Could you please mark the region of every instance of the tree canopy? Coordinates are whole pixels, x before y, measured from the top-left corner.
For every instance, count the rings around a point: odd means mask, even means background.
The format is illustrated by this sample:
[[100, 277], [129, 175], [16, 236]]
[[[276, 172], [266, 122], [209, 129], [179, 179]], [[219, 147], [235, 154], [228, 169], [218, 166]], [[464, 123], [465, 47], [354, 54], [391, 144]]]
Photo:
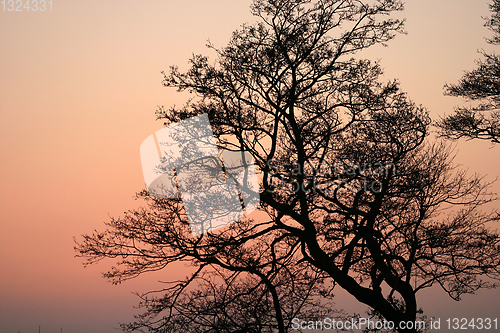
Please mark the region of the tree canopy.
[[[377, 44], [384, 44], [403, 31], [403, 21], [391, 18], [390, 13], [404, 9], [401, 1], [383, 0], [369, 2], [341, 0], [254, 0], [251, 10], [261, 21], [235, 31], [227, 46], [219, 49], [209, 45], [218, 55], [212, 64], [206, 56], [196, 55], [190, 60], [191, 68], [184, 74], [174, 67], [164, 74], [163, 85], [194, 93], [195, 98], [182, 107], [158, 108], [157, 115], [166, 125], [207, 113], [220, 151], [245, 151], [253, 157], [259, 180], [260, 212], [219, 229], [198, 235], [192, 233], [181, 198], [169, 199], [153, 197], [144, 190], [137, 195], [146, 201], [145, 207], [110, 220], [105, 231], [83, 236], [76, 246], [77, 253], [92, 263], [108, 258], [119, 258], [118, 264], [104, 275], [116, 284], [149, 271], [161, 270], [177, 262], [185, 262], [192, 266], [193, 272], [182, 281], [172, 281], [162, 290], [141, 295], [146, 312], [136, 322], [122, 327], [129, 331], [140, 328], [160, 332], [287, 332], [292, 326], [294, 318], [317, 320], [336, 313], [330, 304], [336, 287], [340, 287], [373, 310], [374, 315], [395, 323], [394, 331], [417, 332], [416, 328], [398, 329], [399, 322], [416, 320], [420, 311], [416, 293], [437, 284], [454, 299], [482, 288], [493, 288], [500, 277], [500, 235], [486, 225], [496, 219], [495, 213], [481, 213], [480, 206], [494, 199], [480, 176], [467, 174], [453, 166], [451, 150], [443, 142], [432, 142], [428, 135], [431, 121], [425, 108], [415, 104], [399, 88], [397, 81], [380, 82], [381, 69], [379, 63], [353, 57], [356, 52]], [[241, 190], [251, 195], [252, 189], [243, 182], [239, 184]]]

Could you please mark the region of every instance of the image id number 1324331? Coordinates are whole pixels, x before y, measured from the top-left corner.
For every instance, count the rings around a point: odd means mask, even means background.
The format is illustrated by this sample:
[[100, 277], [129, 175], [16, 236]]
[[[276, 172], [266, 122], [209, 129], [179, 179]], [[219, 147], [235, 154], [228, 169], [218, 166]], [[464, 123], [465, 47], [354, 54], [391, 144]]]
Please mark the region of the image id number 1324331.
[[52, 11], [52, 0], [21, 0], [2, 0], [1, 2], [3, 11], [15, 12], [30, 11]]
[[475, 330], [488, 330], [492, 329], [496, 331], [498, 328], [498, 319], [496, 318], [493, 319], [489, 318], [475, 318], [471, 319], [463, 318], [448, 318], [446, 321], [448, 329], [459, 330], [465, 330], [469, 329], [474, 331]]

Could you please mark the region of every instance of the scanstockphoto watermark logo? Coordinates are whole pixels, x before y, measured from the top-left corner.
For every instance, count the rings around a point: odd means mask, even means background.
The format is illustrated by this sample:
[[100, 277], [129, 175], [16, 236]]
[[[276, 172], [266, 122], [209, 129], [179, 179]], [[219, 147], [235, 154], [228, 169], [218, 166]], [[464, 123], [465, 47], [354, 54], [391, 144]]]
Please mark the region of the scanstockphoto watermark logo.
[[[199, 235], [227, 225], [243, 218], [257, 208], [260, 202], [259, 185], [253, 158], [247, 151], [225, 151], [219, 153], [207, 114], [203, 114], [183, 120], [165, 127], [146, 138], [140, 146], [140, 151], [143, 173], [148, 193], [158, 198], [182, 199], [193, 234]], [[324, 162], [317, 165], [308, 164], [303, 170], [298, 163], [284, 163], [279, 165], [276, 160], [268, 160], [267, 165], [271, 179], [271, 186], [266, 191], [273, 192], [278, 190], [282, 193], [312, 192], [322, 192], [327, 194], [337, 188], [347, 189], [356, 193], [360, 191], [379, 193], [382, 189], [382, 183], [375, 177], [395, 171], [394, 165], [384, 165], [379, 163], [359, 165], [349, 165], [339, 162], [332, 165]]]
[[[382, 320], [373, 320], [369, 318], [351, 318], [347, 320], [344, 320], [332, 318], [325, 318], [321, 320], [313, 321], [308, 321], [297, 318], [292, 319], [290, 325], [293, 331], [304, 330], [326, 331], [333, 330], [337, 332], [351, 332], [360, 330], [364, 331], [368, 330], [372, 331], [379, 330], [392, 330], [396, 329], [401, 330], [425, 330], [427, 326], [425, 321], [415, 320], [417, 321], [403, 321], [396, 323], [392, 321]], [[439, 329], [440, 327], [440, 322], [436, 321], [430, 323], [429, 327]]]
[[161, 129], [144, 140], [140, 147], [141, 160], [145, 183], [149, 194], [161, 198], [181, 198], [183, 202], [191, 228], [193, 234], [199, 235], [227, 225], [232, 222], [240, 220], [257, 208], [260, 201], [257, 177], [252, 156], [244, 151], [225, 151], [220, 154], [209, 122], [208, 115], [204, 114], [177, 122]]
[[339, 189], [344, 189], [353, 193], [364, 192], [380, 193], [383, 188], [383, 184], [379, 179], [396, 174], [396, 166], [392, 163], [385, 164], [381, 163], [361, 163], [357, 164], [353, 163], [336, 162], [332, 164], [323, 161], [317, 164], [309, 163], [302, 167], [300, 163], [279, 163], [275, 160], [267, 160], [267, 167], [270, 177], [270, 185], [269, 192], [273, 192], [278, 191], [291, 194], [301, 192], [309, 193], [314, 192], [320, 192], [328, 195]]

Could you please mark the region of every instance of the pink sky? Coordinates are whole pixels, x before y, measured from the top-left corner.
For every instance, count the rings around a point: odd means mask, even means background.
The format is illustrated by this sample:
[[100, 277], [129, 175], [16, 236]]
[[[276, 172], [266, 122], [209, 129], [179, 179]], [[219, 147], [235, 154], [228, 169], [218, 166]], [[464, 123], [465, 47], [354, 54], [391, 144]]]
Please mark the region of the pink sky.
[[[240, 24], [254, 20], [247, 9], [251, 1], [225, 1], [163, 0], [141, 1], [53, 0], [53, 10], [44, 12], [4, 12], [0, 4], [0, 275], [0, 332], [37, 332], [40, 324], [43, 332], [87, 332], [100, 333], [115, 332], [119, 322], [131, 322], [138, 299], [131, 291], [144, 292], [157, 286], [156, 281], [175, 277], [172, 270], [144, 276], [115, 287], [99, 276], [110, 267], [110, 261], [84, 269], [79, 258], [74, 258], [73, 237], [104, 227], [103, 222], [139, 205], [132, 196], [144, 186], [138, 148], [143, 140], [162, 126], [153, 115], [157, 105], [181, 105], [187, 96], [161, 86], [161, 71], [176, 63], [184, 70], [192, 53], [214, 55], [205, 48], [207, 38], [221, 48]], [[443, 84], [457, 82], [464, 70], [473, 69], [478, 49], [495, 50], [483, 40], [489, 33], [480, 17], [488, 15], [487, 1], [474, 0], [409, 0], [401, 16], [407, 17], [407, 35], [397, 36], [387, 48], [377, 47], [363, 54], [371, 59], [381, 59], [386, 79], [399, 78], [403, 88], [414, 101], [430, 109], [432, 117], [452, 112], [453, 106], [464, 103], [461, 99], [443, 96]], [[450, 300], [437, 288], [422, 293], [419, 300], [429, 317], [500, 317], [500, 290], [484, 291], [474, 296], [466, 296], [460, 304]], [[457, 161], [470, 171], [488, 175], [489, 181], [499, 176], [500, 146], [493, 147], [487, 142], [458, 141]], [[363, 312], [351, 298], [339, 292], [338, 307]], [[493, 189], [500, 193], [500, 183]]]

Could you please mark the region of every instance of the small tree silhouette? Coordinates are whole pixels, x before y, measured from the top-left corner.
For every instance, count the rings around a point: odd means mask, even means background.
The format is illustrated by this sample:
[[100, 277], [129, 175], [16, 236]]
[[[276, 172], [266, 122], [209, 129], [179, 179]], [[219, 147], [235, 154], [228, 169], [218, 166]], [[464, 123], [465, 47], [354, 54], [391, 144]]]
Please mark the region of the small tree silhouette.
[[[220, 151], [247, 151], [254, 159], [260, 181], [260, 212], [266, 217], [246, 218], [220, 229], [199, 235], [192, 234], [181, 200], [155, 198], [142, 191], [138, 196], [146, 200], [147, 206], [110, 221], [106, 231], [83, 236], [75, 250], [92, 264], [105, 258], [122, 258], [105, 276], [118, 283], [149, 271], [161, 270], [174, 262], [186, 262], [195, 267], [192, 274], [156, 293], [141, 295], [146, 312], [134, 323], [122, 327], [129, 331], [141, 328], [162, 332], [284, 332], [290, 330], [293, 317], [317, 321], [332, 313], [332, 287], [339, 286], [372, 309], [373, 314], [393, 322], [398, 332], [414, 332], [418, 329], [397, 329], [401, 321], [415, 321], [419, 312], [416, 295], [420, 290], [437, 284], [454, 299], [482, 288], [497, 287], [490, 281], [499, 280], [500, 236], [485, 225], [497, 216], [480, 212], [480, 206], [494, 199], [480, 177], [467, 175], [453, 166], [450, 150], [441, 142], [428, 142], [429, 118], [425, 109], [414, 104], [399, 90], [397, 82], [379, 83], [381, 69], [377, 63], [351, 58], [355, 52], [389, 40], [402, 30], [403, 22], [387, 16], [403, 8], [401, 1], [380, 0], [370, 4], [359, 1], [255, 0], [251, 10], [262, 22], [244, 26], [234, 34], [227, 47], [215, 50], [219, 56], [213, 65], [204, 56], [193, 56], [189, 72], [180, 73], [176, 67], [164, 75], [164, 86], [192, 91], [198, 97], [181, 108], [159, 109], [157, 114], [167, 125], [199, 114], [208, 114]], [[252, 189], [239, 184], [249, 195]]]
[[[477, 68], [464, 74], [458, 84], [445, 85], [445, 94], [451, 96], [463, 97], [473, 101], [480, 101], [479, 105], [474, 107], [457, 107], [454, 114], [442, 118], [437, 124], [441, 131], [441, 135], [447, 138], [456, 140], [460, 138], [489, 140], [493, 143], [500, 143], [500, 57], [495, 54], [489, 54], [484, 51], [480, 52], [484, 56], [484, 60], [477, 60]], [[494, 0], [490, 7], [492, 14], [485, 24], [495, 35], [486, 42], [495, 45], [500, 45], [500, 0]]]

